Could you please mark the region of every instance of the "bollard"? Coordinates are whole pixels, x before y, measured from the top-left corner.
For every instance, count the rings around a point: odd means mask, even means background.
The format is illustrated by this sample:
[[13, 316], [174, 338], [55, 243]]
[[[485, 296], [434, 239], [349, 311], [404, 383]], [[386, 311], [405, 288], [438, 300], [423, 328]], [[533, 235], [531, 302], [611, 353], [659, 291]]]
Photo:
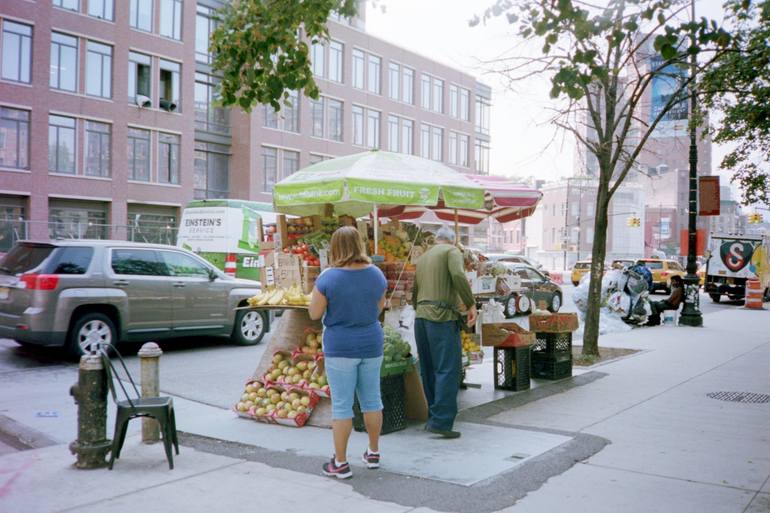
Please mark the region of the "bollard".
[[[155, 342], [148, 342], [143, 345], [138, 353], [140, 359], [141, 379], [141, 394], [143, 398], [154, 397], [159, 397], [159, 359], [162, 354], [160, 347]], [[160, 441], [160, 431], [158, 422], [152, 418], [146, 417], [142, 419], [142, 441], [145, 443], [154, 443]]]
[[70, 392], [78, 406], [78, 438], [69, 445], [70, 451], [77, 456], [76, 468], [87, 469], [103, 467], [107, 465], [106, 456], [111, 447], [111, 441], [106, 438], [107, 404], [107, 378], [101, 358], [94, 354], [82, 355], [79, 366], [79, 382], [71, 387]]

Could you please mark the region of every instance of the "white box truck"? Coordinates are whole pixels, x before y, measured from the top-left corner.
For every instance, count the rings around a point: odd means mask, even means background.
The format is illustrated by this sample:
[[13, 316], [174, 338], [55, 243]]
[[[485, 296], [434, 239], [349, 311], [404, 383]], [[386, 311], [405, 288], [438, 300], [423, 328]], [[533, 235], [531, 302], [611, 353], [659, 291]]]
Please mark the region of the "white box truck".
[[704, 289], [714, 302], [719, 302], [722, 296], [727, 295], [730, 300], [741, 300], [745, 297], [746, 283], [748, 279], [759, 279], [764, 295], [765, 301], [770, 301], [770, 240], [767, 236], [757, 235], [711, 235], [710, 255], [707, 261]]

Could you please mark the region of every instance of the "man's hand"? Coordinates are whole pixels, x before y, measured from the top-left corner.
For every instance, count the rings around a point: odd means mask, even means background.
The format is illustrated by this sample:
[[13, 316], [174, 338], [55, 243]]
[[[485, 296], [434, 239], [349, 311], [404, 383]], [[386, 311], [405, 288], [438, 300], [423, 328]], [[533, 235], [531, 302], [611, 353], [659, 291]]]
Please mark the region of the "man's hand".
[[473, 326], [475, 323], [477, 319], [477, 310], [476, 305], [473, 305], [467, 312], [467, 322], [468, 326]]

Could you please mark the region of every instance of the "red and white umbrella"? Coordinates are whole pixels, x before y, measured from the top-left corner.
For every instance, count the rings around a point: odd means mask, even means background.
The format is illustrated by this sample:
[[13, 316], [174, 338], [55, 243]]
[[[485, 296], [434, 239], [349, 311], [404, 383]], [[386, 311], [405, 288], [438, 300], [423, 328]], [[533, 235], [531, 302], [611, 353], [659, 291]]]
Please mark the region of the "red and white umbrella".
[[484, 188], [485, 209], [457, 209], [445, 207], [441, 201], [435, 207], [413, 206], [401, 206], [379, 209], [379, 216], [406, 221], [419, 219], [428, 211], [433, 212], [439, 219], [450, 222], [475, 225], [490, 217], [501, 223], [508, 222], [527, 217], [533, 214], [537, 205], [543, 196], [541, 192], [523, 184], [513, 182], [505, 177], [467, 174], [465, 176]]

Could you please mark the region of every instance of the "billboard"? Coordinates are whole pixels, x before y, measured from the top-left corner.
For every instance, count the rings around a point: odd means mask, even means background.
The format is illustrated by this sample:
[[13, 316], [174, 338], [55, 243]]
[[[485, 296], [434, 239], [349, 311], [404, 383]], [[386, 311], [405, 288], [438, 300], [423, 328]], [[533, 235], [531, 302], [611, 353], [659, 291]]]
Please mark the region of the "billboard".
[[[650, 123], [655, 120], [676, 92], [682, 82], [688, 77], [687, 69], [672, 65], [667, 65], [658, 71], [651, 81]], [[687, 134], [688, 104], [686, 98], [676, 102], [660, 121], [651, 137], [662, 137], [683, 136]], [[661, 56], [656, 54], [650, 58], [650, 69], [657, 69], [663, 65], [664, 60]]]

